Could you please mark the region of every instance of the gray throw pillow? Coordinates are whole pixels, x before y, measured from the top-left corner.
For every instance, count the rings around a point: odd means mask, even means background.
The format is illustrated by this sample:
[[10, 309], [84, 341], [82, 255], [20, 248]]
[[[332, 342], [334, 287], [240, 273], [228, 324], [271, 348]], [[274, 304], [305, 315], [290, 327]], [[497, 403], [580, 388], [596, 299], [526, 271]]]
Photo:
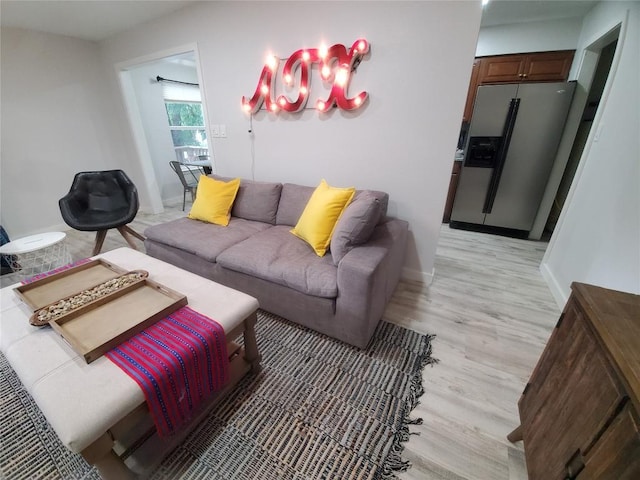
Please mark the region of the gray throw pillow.
[[[240, 185], [233, 204], [231, 215], [243, 219], [263, 222], [275, 225], [278, 206], [282, 189], [282, 184], [278, 183], [254, 181], [246, 179], [241, 179]], [[215, 179], [227, 182], [233, 179], [233, 177], [223, 177], [212, 173], [211, 177]]]
[[331, 240], [330, 247], [333, 263], [337, 266], [340, 261], [353, 247], [367, 242], [379, 220], [381, 212], [381, 205], [379, 200], [372, 194], [366, 191], [358, 193], [355, 199], [347, 207], [339, 219], [334, 230]]

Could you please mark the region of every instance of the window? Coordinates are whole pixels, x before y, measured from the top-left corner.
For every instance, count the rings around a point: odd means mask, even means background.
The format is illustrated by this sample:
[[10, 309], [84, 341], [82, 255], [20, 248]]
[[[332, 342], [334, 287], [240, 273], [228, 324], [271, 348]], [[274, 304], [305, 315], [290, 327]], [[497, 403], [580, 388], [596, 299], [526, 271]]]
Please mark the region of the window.
[[163, 95], [174, 147], [190, 146], [203, 148], [207, 147], [206, 131], [205, 126], [199, 87], [185, 84], [164, 82], [163, 85]]
[[173, 141], [174, 147], [191, 146], [206, 147], [207, 145], [205, 129], [201, 103], [189, 102], [171, 102], [165, 101], [165, 105], [167, 113]]

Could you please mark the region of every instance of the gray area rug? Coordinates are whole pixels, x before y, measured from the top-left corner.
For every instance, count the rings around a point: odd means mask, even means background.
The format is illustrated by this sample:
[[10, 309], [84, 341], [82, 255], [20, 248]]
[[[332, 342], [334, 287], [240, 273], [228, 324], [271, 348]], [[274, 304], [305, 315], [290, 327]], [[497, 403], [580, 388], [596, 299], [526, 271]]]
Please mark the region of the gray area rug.
[[[381, 322], [368, 348], [360, 350], [260, 310], [256, 330], [263, 368], [259, 374], [247, 376], [161, 464], [150, 476], [154, 479], [341, 479], [392, 479], [396, 472], [406, 470], [410, 464], [401, 460], [402, 442], [409, 440], [409, 424], [420, 422], [409, 417], [423, 391], [421, 369], [435, 361], [431, 356], [431, 336], [420, 334], [386, 322]], [[99, 479], [97, 471], [62, 445], [33, 400], [26, 391], [4, 357], [0, 353], [0, 476], [7, 479]]]

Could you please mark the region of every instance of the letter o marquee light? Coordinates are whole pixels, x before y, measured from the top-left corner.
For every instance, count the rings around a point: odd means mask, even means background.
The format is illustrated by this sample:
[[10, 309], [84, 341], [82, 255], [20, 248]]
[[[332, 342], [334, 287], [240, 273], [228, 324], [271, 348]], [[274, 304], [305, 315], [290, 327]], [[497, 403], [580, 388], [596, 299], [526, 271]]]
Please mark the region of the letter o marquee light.
[[324, 112], [335, 106], [344, 110], [353, 110], [362, 106], [368, 98], [368, 93], [364, 91], [351, 98], [347, 98], [347, 91], [352, 73], [360, 63], [363, 57], [369, 52], [370, 44], [364, 39], [357, 39], [348, 51], [343, 44], [335, 44], [329, 48], [325, 47], [314, 49], [301, 49], [294, 52], [287, 60], [283, 68], [282, 77], [285, 84], [291, 86], [300, 71], [297, 98], [291, 100], [283, 94], [273, 99], [273, 88], [279, 65], [279, 59], [274, 56], [269, 56], [266, 61], [261, 73], [253, 96], [249, 99], [242, 97], [242, 107], [244, 111], [253, 114], [260, 110], [264, 102], [267, 110], [275, 113], [281, 110], [288, 112], [298, 112], [306, 106], [310, 91], [310, 67], [314, 64], [318, 64], [321, 76], [326, 82], [332, 82], [332, 87], [327, 99], [317, 99], [315, 108], [320, 112]]

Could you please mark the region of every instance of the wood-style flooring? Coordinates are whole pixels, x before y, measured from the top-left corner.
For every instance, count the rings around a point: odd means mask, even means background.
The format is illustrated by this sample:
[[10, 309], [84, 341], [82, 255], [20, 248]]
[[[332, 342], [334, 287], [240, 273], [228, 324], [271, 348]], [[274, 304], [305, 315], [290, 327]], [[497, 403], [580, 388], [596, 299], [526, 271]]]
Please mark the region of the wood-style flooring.
[[[424, 369], [423, 378], [425, 393], [411, 416], [423, 418], [423, 425], [411, 425], [411, 440], [405, 444], [404, 458], [413, 466], [399, 477], [403, 480], [425, 479], [470, 480], [518, 480], [527, 478], [522, 443], [511, 444], [505, 436], [519, 424], [517, 402], [560, 313], [538, 269], [547, 244], [451, 229], [443, 224], [437, 252], [434, 281], [429, 287], [417, 282], [402, 281], [384, 315], [384, 319], [424, 333], [436, 334], [432, 353], [440, 363]], [[93, 233], [68, 230], [66, 239], [73, 261], [91, 256], [94, 239]], [[157, 215], [139, 213], [131, 226], [142, 234], [147, 226], [184, 216], [181, 205], [167, 206], [164, 213]], [[106, 236], [103, 252], [127, 245], [118, 232], [112, 229]], [[16, 274], [0, 276], [3, 287], [19, 281]]]

